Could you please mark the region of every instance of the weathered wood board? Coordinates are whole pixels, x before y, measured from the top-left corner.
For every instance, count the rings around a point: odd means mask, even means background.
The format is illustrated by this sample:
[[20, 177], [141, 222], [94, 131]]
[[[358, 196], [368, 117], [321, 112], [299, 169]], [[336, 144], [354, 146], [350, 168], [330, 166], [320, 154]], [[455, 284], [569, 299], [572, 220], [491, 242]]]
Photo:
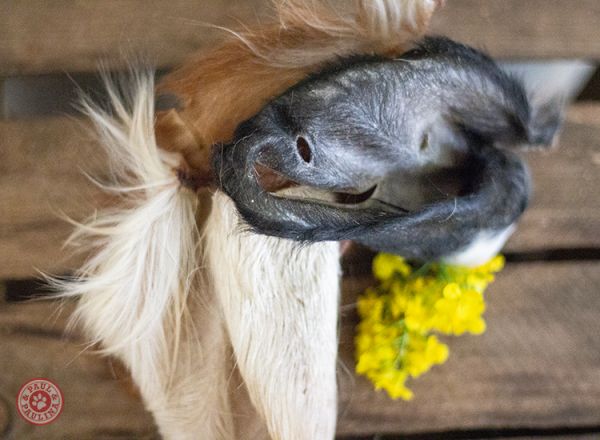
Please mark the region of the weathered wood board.
[[[416, 396], [412, 402], [392, 401], [383, 392], [375, 392], [366, 380], [353, 374], [353, 330], [357, 320], [354, 305], [357, 294], [374, 281], [364, 274], [369, 260], [363, 258], [361, 269], [344, 278], [340, 351], [340, 412], [338, 432], [341, 438], [369, 438], [375, 434], [412, 435], [414, 439], [444, 438], [445, 433], [462, 433], [474, 439], [479, 431], [483, 438], [507, 438], [600, 439], [600, 261], [510, 263], [488, 292], [487, 331], [482, 337], [447, 338], [451, 348], [450, 361], [411, 383]], [[65, 326], [74, 303], [67, 301], [57, 313], [58, 301], [7, 303], [0, 283], [0, 438], [8, 440], [35, 439], [159, 439], [157, 431], [126, 371], [116, 361], [87, 350], [84, 340], [77, 331], [65, 335]], [[195, 52], [213, 45], [224, 33], [211, 25], [235, 27], [238, 22], [254, 22], [268, 15], [267, 0], [114, 0], [81, 2], [77, 0], [6, 0], [0, 3], [0, 118], [4, 113], [2, 97], [3, 76], [96, 71], [100, 63], [112, 70], [126, 69], [128, 59], [138, 57], [160, 68], [173, 67]], [[61, 218], [62, 213], [79, 221], [110, 200], [85, 177], [83, 172], [102, 178], [109, 174], [99, 147], [86, 131], [87, 123], [72, 117], [0, 121], [0, 280], [36, 277], [38, 269], [55, 273], [70, 273], [84, 258], [60, 247], [73, 228]], [[536, 190], [531, 205], [506, 249], [514, 254], [531, 253], [584, 248], [600, 251], [600, 104], [578, 104], [570, 110], [559, 150], [527, 153]], [[573, 58], [600, 59], [600, 0], [446, 0], [447, 6], [435, 16], [431, 33], [442, 34], [486, 50], [499, 58]], [[15, 399], [19, 387], [30, 378], [42, 376], [55, 380], [65, 393], [65, 410], [56, 423], [41, 427], [29, 426], [16, 414]]]
[[[382, 393], [374, 393], [365, 379], [341, 375], [342, 390], [340, 434], [405, 433], [521, 427], [526, 428], [577, 426], [600, 426], [600, 295], [600, 263], [596, 262], [574, 263], [536, 263], [510, 265], [502, 272], [486, 294], [488, 306], [486, 316], [488, 330], [480, 337], [466, 336], [449, 339], [451, 354], [446, 364], [434, 368], [426, 375], [412, 382], [415, 398], [412, 402], [391, 401]], [[349, 310], [343, 320], [340, 349], [341, 360], [351, 371], [353, 363], [352, 328], [356, 321], [354, 312]], [[345, 285], [345, 301], [352, 303], [353, 293], [361, 291], [370, 281], [366, 279], [359, 283], [351, 279]]]
[[[265, 16], [268, 10], [268, 0], [206, 0], [199, 2], [192, 0], [107, 0], [92, 2], [69, 0], [56, 0], [49, 2], [42, 0], [6, 0], [0, 3], [0, 75], [26, 74], [69, 71], [95, 71], [100, 61], [112, 68], [124, 68], [128, 56], [139, 54], [159, 67], [173, 66], [195, 51], [210, 46], [222, 33], [206, 24], [233, 26], [238, 18], [247, 24]], [[444, 34], [486, 49], [495, 56], [503, 57], [588, 58], [600, 58], [600, 3], [595, 0], [569, 0], [567, 11], [563, 0], [448, 0], [445, 8], [439, 12], [432, 27], [432, 33]]]
[[[137, 395], [133, 392], [127, 374], [118, 374], [112, 366], [113, 361], [85, 351], [84, 341], [76, 334], [69, 336], [64, 333], [65, 325], [73, 304], [67, 304], [61, 314], [57, 310], [58, 302], [35, 302], [26, 304], [14, 304], [0, 303], [0, 437], [8, 440], [37, 439], [68, 439], [125, 438], [146, 438], [155, 432], [152, 418], [144, 409]], [[52, 380], [61, 387], [65, 400], [64, 410], [56, 422], [45, 426], [28, 425], [16, 412], [15, 401], [18, 390], [28, 379], [43, 377]]]
[[[566, 429], [584, 426], [600, 427], [600, 279], [600, 262], [580, 263], [535, 263], [508, 265], [488, 291], [487, 332], [481, 337], [466, 336], [449, 339], [451, 354], [449, 361], [410, 383], [416, 396], [412, 402], [392, 401], [381, 392], [375, 392], [366, 380], [353, 374], [353, 330], [356, 320], [353, 304], [357, 293], [372, 282], [369, 278], [346, 279], [344, 283], [343, 317], [340, 348], [340, 418], [338, 431], [341, 437], [391, 433], [402, 434], [490, 429]], [[55, 315], [56, 302], [0, 304], [0, 429], [7, 439], [110, 438], [147, 438], [155, 433], [151, 418], [143, 409], [124, 373], [111, 371], [110, 361], [85, 350], [82, 340], [77, 334], [65, 337], [62, 332], [72, 304], [68, 304], [61, 315]], [[21, 384], [36, 376], [52, 378], [63, 388], [66, 403], [64, 412], [56, 422], [45, 427], [34, 427], [26, 424], [15, 413], [14, 398]]]
[[582, 433], [575, 430], [564, 430], [571, 433], [564, 435], [556, 435], [555, 432], [564, 432], [561, 429], [557, 430], [553, 429], [540, 431], [541, 430], [516, 429], [518, 430], [501, 430], [465, 431], [417, 434], [411, 435], [375, 435], [353, 436], [337, 436], [337, 440], [491, 440], [549, 440], [598, 440], [599, 434], [594, 432], [590, 433], [586, 430]]
[[70, 251], [60, 249], [72, 228], [61, 216], [65, 214], [78, 220], [91, 215], [102, 197], [99, 192], [83, 172], [102, 177], [106, 172], [104, 157], [98, 152], [98, 148], [86, 133], [81, 122], [66, 117], [51, 120], [0, 121], [0, 205], [2, 212], [0, 219], [0, 278], [20, 278], [35, 276], [37, 269], [60, 270], [72, 267], [71, 262], [81, 260], [81, 256], [74, 258], [70, 256]]
[[598, 59], [600, 54], [600, 3], [594, 0], [567, 0], [472, 0], [446, 0], [446, 7], [434, 17], [431, 32], [446, 35], [457, 40], [486, 50], [495, 57], [512, 58], [571, 58]]
[[[108, 172], [103, 164], [105, 159], [84, 129], [85, 125], [76, 119], [62, 118], [51, 118], [40, 120], [14, 121], [0, 121], [0, 205], [2, 212], [0, 219], [0, 278], [25, 278], [37, 275], [34, 268], [59, 273], [71, 271], [82, 256], [72, 258], [69, 251], [60, 248], [73, 227], [59, 217], [60, 211], [79, 221], [92, 214], [95, 207], [106, 200], [84, 175], [83, 171], [102, 177]], [[559, 149], [547, 152], [531, 153], [527, 155], [532, 168], [536, 191], [531, 207], [522, 220], [520, 228], [508, 246], [509, 251], [523, 251], [562, 247], [600, 247], [600, 195], [600, 105], [578, 106], [569, 111], [569, 119]]]
[[110, 69], [123, 69], [134, 56], [160, 67], [176, 65], [190, 54], [215, 42], [222, 33], [211, 25], [232, 27], [239, 19], [254, 20], [264, 12], [266, 2], [262, 0], [204, 0], [200, 2], [191, 0], [111, 0], [93, 1], [57, 0], [50, 3], [43, 0], [8, 0], [0, 3], [0, 75], [29, 74], [68, 71], [96, 71], [100, 62]]
[[531, 168], [534, 192], [529, 210], [523, 216], [516, 232], [507, 245], [506, 250], [514, 252], [566, 247], [600, 247], [600, 195], [598, 191], [600, 187], [600, 104], [579, 104], [569, 110], [566, 124], [558, 148], [544, 152], [533, 152], [525, 155]]

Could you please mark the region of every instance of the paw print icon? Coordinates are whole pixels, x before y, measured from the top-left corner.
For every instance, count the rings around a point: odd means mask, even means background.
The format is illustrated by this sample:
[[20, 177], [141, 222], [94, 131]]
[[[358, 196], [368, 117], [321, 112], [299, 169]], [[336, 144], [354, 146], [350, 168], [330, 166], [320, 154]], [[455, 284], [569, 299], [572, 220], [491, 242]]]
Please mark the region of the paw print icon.
[[30, 402], [31, 406], [37, 410], [38, 411], [44, 411], [48, 405], [49, 400], [48, 399], [44, 392], [39, 392], [34, 394], [33, 394]]

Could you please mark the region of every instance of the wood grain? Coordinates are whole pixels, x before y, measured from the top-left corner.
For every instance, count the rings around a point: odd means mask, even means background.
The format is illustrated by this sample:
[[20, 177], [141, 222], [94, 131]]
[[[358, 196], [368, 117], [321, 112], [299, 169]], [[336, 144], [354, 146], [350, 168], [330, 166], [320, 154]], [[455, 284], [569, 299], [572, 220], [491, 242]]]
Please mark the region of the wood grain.
[[[508, 266], [488, 291], [487, 332], [479, 337], [466, 336], [448, 339], [452, 353], [447, 363], [433, 368], [429, 373], [410, 383], [416, 396], [412, 402], [392, 401], [381, 392], [375, 392], [367, 381], [353, 374], [353, 328], [357, 320], [353, 307], [357, 293], [373, 282], [368, 278], [347, 278], [344, 283], [343, 316], [340, 347], [340, 416], [338, 432], [341, 436], [430, 433], [465, 430], [521, 429], [567, 429], [585, 426], [600, 426], [600, 320], [600, 262], [589, 263], [523, 264]], [[9, 439], [108, 438], [154, 438], [155, 432], [150, 416], [144, 411], [125, 374], [112, 372], [111, 361], [83, 350], [83, 342], [79, 335], [61, 336], [72, 305], [67, 302], [61, 315], [56, 313], [57, 302], [38, 302], [0, 305], [0, 413]], [[38, 429], [21, 421], [15, 413], [13, 398], [22, 383], [35, 376], [44, 376], [55, 380], [64, 391], [66, 405], [64, 412], [56, 423]]]
[[600, 54], [600, 3], [594, 0], [578, 0], [565, 2], [561, 0], [447, 0], [447, 6], [433, 19], [432, 32], [442, 34], [486, 50], [495, 57], [514, 58], [597, 58]]
[[[37, 275], [36, 269], [59, 273], [71, 271], [81, 262], [82, 256], [72, 256], [70, 250], [60, 248], [73, 227], [59, 217], [60, 211], [79, 221], [95, 212], [93, 208], [107, 201], [81, 172], [85, 171], [101, 178], [107, 174], [103, 157], [97, 145], [85, 131], [86, 125], [76, 119], [53, 118], [41, 120], [17, 121], [0, 121], [0, 204], [2, 211], [0, 218], [0, 278], [25, 278]], [[600, 197], [597, 191], [600, 186], [600, 105], [579, 106], [571, 110], [560, 148], [554, 151], [528, 154], [536, 189], [532, 206], [522, 219], [520, 227], [507, 248], [514, 252], [563, 247], [600, 247]]]
[[[529, 428], [583, 426], [600, 426], [600, 327], [597, 317], [600, 312], [600, 262], [588, 263], [524, 264], [507, 267], [488, 290], [486, 319], [489, 329], [480, 337], [465, 336], [449, 339], [451, 354], [447, 364], [433, 368], [427, 375], [411, 382], [415, 397], [411, 402], [391, 401], [382, 393], [373, 391], [365, 379], [341, 374], [342, 384], [341, 419], [339, 425], [339, 434], [405, 433], [504, 428]], [[351, 371], [353, 363], [352, 329], [357, 320], [351, 306], [347, 306], [342, 325], [340, 352], [341, 361]], [[345, 302], [352, 305], [355, 294], [372, 282], [368, 279], [349, 279], [344, 286]]]
[[600, 105], [595, 104], [573, 106], [569, 111], [566, 125], [562, 134], [559, 147], [550, 151], [529, 153], [524, 156], [530, 165], [534, 189], [533, 195], [529, 210], [523, 216], [516, 232], [507, 245], [506, 250], [514, 252], [540, 250], [551, 248], [600, 247], [600, 195], [597, 190], [600, 186]]
[[[27, 304], [0, 304], [0, 368], [0, 405], [6, 401], [9, 423], [4, 439], [53, 439], [140, 438], [151, 438], [156, 432], [152, 418], [144, 409], [138, 397], [132, 389], [130, 379], [125, 374], [117, 375], [116, 362], [84, 350], [86, 345], [78, 335], [64, 335], [65, 324], [73, 304], [66, 304], [62, 312], [57, 312], [57, 302], [36, 302]], [[40, 427], [28, 424], [16, 414], [14, 401], [17, 393], [22, 384], [35, 377], [45, 377], [57, 383], [63, 392], [65, 404], [63, 412], [54, 423]]]
[[5, 98], [5, 82], [4, 78], [0, 77], [0, 118], [2, 118], [6, 117], [7, 110], [6, 108], [7, 104]]
[[237, 19], [252, 20], [265, 9], [266, 2], [262, 0], [205, 0], [200, 2], [191, 0], [107, 0], [90, 2], [73, 0], [57, 0], [50, 3], [43, 0], [7, 0], [0, 3], [0, 75], [28, 74], [67, 71], [92, 71], [98, 68], [99, 63], [113, 69], [124, 68], [132, 57], [139, 57], [151, 64], [162, 67], [178, 64], [192, 52], [207, 47], [220, 37], [221, 32], [207, 25], [234, 26]]
[[20, 278], [35, 276], [36, 269], [58, 271], [73, 269], [75, 263], [81, 262], [81, 256], [74, 257], [69, 250], [60, 249], [73, 228], [60, 216], [64, 214], [79, 220], [93, 214], [95, 208], [102, 199], [101, 194], [84, 175], [85, 172], [102, 177], [106, 172], [103, 157], [94, 141], [86, 133], [85, 127], [80, 121], [64, 118], [24, 121], [0, 121], [0, 204], [2, 211], [0, 224], [0, 278]]
[[[52, 2], [41, 0], [6, 0], [0, 3], [0, 75], [29, 74], [68, 71], [87, 71], [96, 70], [100, 61], [112, 68], [125, 68], [127, 55], [139, 55], [160, 67], [175, 66], [192, 52], [211, 46], [222, 32], [204, 25], [209, 24], [233, 26], [238, 18], [247, 24], [265, 16], [268, 9], [266, 0], [206, 0], [199, 2], [192, 0], [106, 0], [99, 2], [85, 2], [73, 0], [56, 0]], [[444, 34], [486, 49], [498, 57], [600, 58], [600, 3], [595, 0], [571, 0], [567, 3], [561, 0], [449, 0], [444, 10], [439, 13], [432, 28], [433, 33]]]

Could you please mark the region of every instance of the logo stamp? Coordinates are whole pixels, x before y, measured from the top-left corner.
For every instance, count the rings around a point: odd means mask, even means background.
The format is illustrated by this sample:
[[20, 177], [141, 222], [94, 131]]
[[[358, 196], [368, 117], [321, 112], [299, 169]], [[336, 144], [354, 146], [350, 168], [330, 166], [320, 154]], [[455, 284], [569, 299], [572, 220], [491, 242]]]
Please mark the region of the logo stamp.
[[53, 422], [59, 417], [63, 409], [64, 401], [63, 395], [59, 387], [53, 382], [44, 378], [35, 378], [25, 383], [20, 389], [17, 395], [16, 405], [19, 415], [27, 422], [36, 425], [45, 425]]

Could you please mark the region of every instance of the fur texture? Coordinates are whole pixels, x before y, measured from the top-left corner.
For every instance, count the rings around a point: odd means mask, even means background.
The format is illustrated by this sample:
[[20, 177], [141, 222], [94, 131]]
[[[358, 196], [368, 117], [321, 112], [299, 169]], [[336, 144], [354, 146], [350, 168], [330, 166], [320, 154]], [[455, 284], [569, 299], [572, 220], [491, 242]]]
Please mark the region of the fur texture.
[[[267, 105], [255, 116], [239, 125], [234, 141], [215, 151], [214, 167], [220, 187], [233, 198], [241, 214], [256, 232], [308, 242], [324, 240], [356, 240], [375, 249], [422, 260], [443, 258], [470, 245], [482, 231], [494, 236], [512, 225], [524, 211], [529, 198], [529, 177], [525, 164], [508, 150], [517, 146], [551, 142], [560, 122], [560, 111], [533, 112], [523, 84], [505, 73], [484, 53], [445, 38], [428, 37], [397, 59], [377, 57], [354, 58], [335, 63], [290, 89]], [[456, 193], [409, 212], [395, 197], [387, 200], [372, 197], [360, 204], [341, 205], [306, 199], [278, 197], [263, 189], [257, 177], [256, 165], [264, 166], [293, 182], [322, 190], [358, 192], [409, 173], [426, 173], [446, 167], [467, 169]]]
[[290, 241], [242, 232], [235, 205], [222, 193], [213, 195], [209, 217], [200, 233], [197, 228], [198, 196], [181, 187], [174, 172], [178, 158], [161, 151], [153, 140], [153, 77], [146, 73], [126, 88], [132, 95], [124, 100], [115, 86], [107, 83], [114, 114], [88, 104], [86, 108], [113, 163], [114, 181], [106, 188], [121, 196], [121, 206], [88, 220], [72, 237], [72, 241], [86, 240], [95, 254], [77, 274], [76, 282], [56, 282], [63, 295], [80, 297], [74, 320], [81, 322], [92, 342], [101, 344], [103, 353], [118, 357], [127, 365], [165, 439], [235, 439], [249, 430], [248, 411], [237, 421], [229, 394], [241, 394], [228, 384], [237, 362], [243, 383], [274, 439], [325, 439], [334, 437], [336, 414], [337, 313], [339, 293], [339, 245], [330, 242], [303, 247]]
[[80, 296], [74, 319], [83, 325], [92, 344], [99, 343], [104, 354], [116, 356], [129, 368], [149, 410], [153, 413], [162, 434], [167, 438], [232, 438], [233, 426], [226, 388], [232, 366], [228, 344], [214, 296], [208, 289], [204, 274], [200, 269], [200, 239], [196, 219], [198, 196], [181, 187], [174, 170], [178, 165], [178, 158], [159, 149], [154, 139], [154, 89], [153, 74], [138, 74], [133, 82], [120, 89], [111, 83], [107, 83], [112, 108], [110, 112], [85, 103], [88, 116], [94, 123], [111, 164], [113, 180], [104, 188], [120, 197], [119, 206], [93, 217], [74, 234], [72, 241], [85, 241], [93, 255], [77, 273], [75, 281], [58, 283], [64, 296]]
[[335, 243], [318, 243], [302, 247], [291, 241], [240, 231], [240, 219], [233, 203], [225, 194], [219, 192], [214, 195], [211, 215], [206, 225], [206, 244], [207, 262], [224, 315], [229, 337], [232, 343], [238, 367], [254, 404], [266, 422], [272, 438], [305, 440], [334, 438], [337, 412], [336, 397], [337, 322], [339, 291], [339, 245]]
[[[236, 210], [224, 194], [216, 193], [212, 199], [181, 187], [181, 176], [201, 175], [198, 181], [210, 180], [210, 145], [233, 138], [235, 126], [255, 113], [268, 101], [336, 57], [354, 53], [404, 50], [410, 43], [406, 40], [423, 32], [430, 16], [438, 2], [431, 0], [365, 0], [341, 3], [342, 9], [327, 8], [316, 2], [278, 2], [279, 20], [274, 24], [242, 33], [166, 78], [159, 88], [159, 95], [172, 95], [174, 106], [155, 113], [152, 75], [142, 74], [124, 88], [125, 97], [109, 84], [112, 111], [108, 112], [87, 104], [88, 114], [95, 124], [114, 171], [109, 191], [120, 196], [119, 203], [80, 226], [72, 241], [93, 254], [71, 281], [56, 281], [64, 297], [80, 297], [75, 317], [105, 354], [116, 356], [127, 365], [165, 439], [201, 438], [206, 439], [255, 438], [266, 433], [261, 427], [239, 426], [249, 420], [264, 420], [272, 437], [279, 439], [326, 439], [334, 436], [336, 415], [335, 378], [336, 333], [339, 268], [337, 244], [328, 243], [302, 246], [284, 239], [259, 237], [240, 228]], [[233, 379], [239, 375], [261, 417], [247, 411], [241, 421], [234, 400]]]
[[189, 61], [165, 78], [158, 87], [159, 95], [174, 95], [179, 101], [178, 109], [160, 112], [157, 121], [157, 137], [163, 148], [182, 153], [189, 167], [201, 176], [202, 182], [210, 172], [211, 146], [217, 143], [230, 141], [238, 124], [254, 115], [269, 101], [293, 85], [337, 59], [358, 54], [399, 54], [412, 47], [412, 42], [423, 34], [435, 9], [439, 6], [441, 0], [339, 0], [335, 1], [275, 0], [276, 18], [273, 23], [259, 27], [255, 26], [235, 33], [218, 48]]

